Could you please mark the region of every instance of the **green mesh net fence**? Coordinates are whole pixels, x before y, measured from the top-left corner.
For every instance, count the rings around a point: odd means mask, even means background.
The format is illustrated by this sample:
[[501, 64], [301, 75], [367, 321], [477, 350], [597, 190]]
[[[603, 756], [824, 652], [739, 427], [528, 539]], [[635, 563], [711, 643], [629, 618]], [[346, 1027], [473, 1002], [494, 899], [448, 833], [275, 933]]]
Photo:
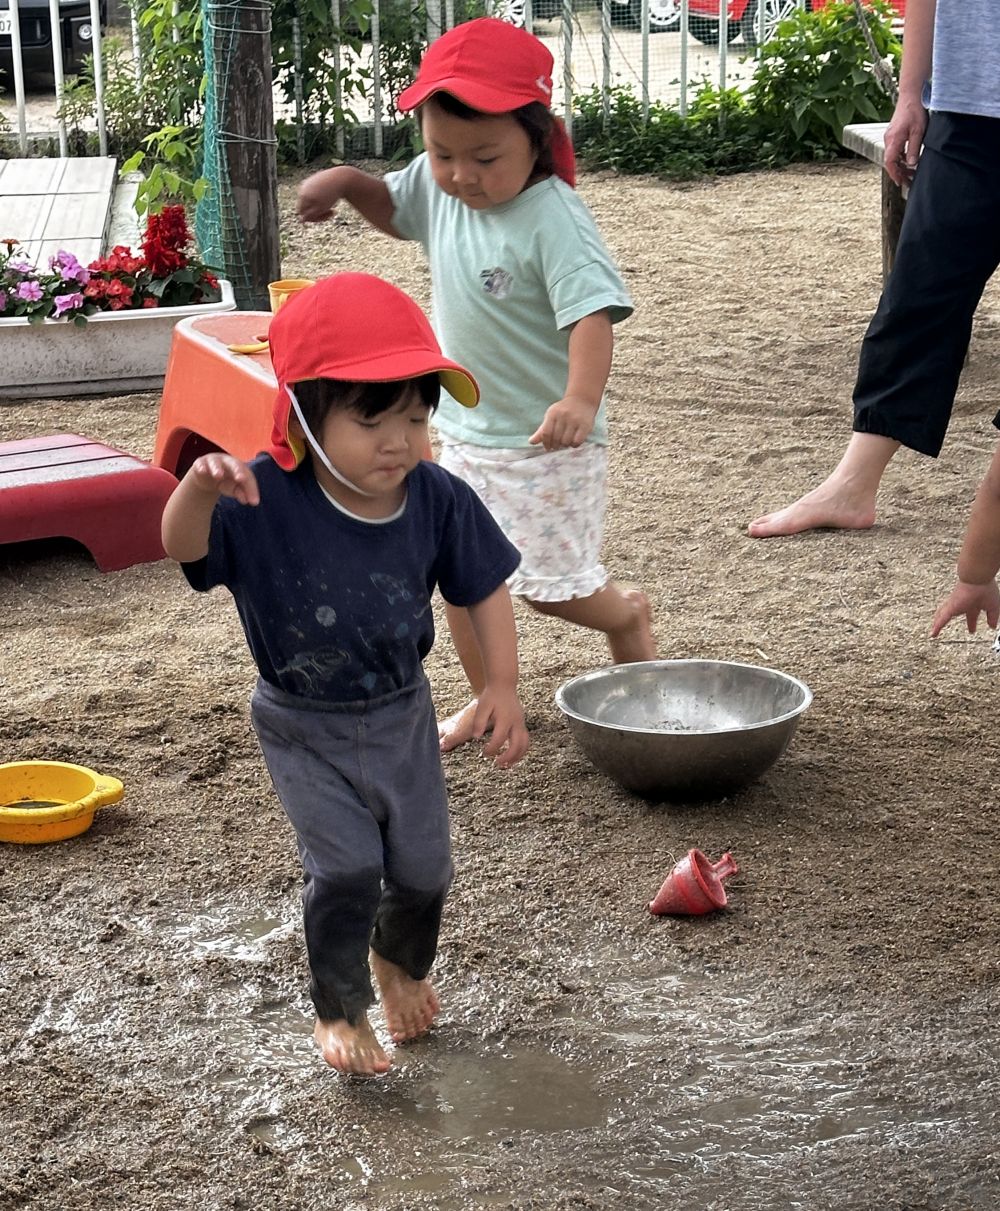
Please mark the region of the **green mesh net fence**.
[[203, 136], [203, 161], [202, 174], [209, 184], [208, 191], [198, 204], [195, 222], [196, 237], [206, 262], [218, 267], [232, 283], [238, 305], [254, 306], [255, 289], [250, 270], [246, 234], [235, 204], [229, 169], [228, 149], [234, 141], [227, 111], [236, 45], [240, 34], [240, 10], [255, 9], [262, 17], [261, 28], [269, 34], [271, 4], [265, 0], [238, 1], [201, 0], [206, 81]]

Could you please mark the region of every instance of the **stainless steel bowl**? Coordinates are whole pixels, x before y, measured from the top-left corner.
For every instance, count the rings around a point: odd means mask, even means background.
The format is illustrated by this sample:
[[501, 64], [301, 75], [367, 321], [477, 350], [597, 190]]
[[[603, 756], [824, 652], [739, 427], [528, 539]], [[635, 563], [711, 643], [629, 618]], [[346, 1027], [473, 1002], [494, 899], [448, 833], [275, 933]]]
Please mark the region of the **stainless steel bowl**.
[[812, 701], [812, 691], [802, 682], [782, 672], [759, 666], [712, 660], [662, 660], [607, 667], [572, 678], [557, 689], [556, 700], [574, 737], [595, 766], [629, 790], [650, 798], [702, 798], [726, 794], [758, 778], [776, 762], [790, 742], [800, 718]]

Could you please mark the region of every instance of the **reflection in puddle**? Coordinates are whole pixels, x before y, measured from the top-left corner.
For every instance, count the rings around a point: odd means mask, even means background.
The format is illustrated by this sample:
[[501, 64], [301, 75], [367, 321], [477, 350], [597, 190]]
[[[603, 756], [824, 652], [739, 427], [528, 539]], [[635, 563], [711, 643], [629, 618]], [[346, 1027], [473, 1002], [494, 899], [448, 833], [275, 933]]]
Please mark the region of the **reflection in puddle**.
[[402, 1114], [443, 1135], [455, 1139], [499, 1136], [522, 1131], [546, 1133], [603, 1126], [608, 1118], [605, 1100], [594, 1088], [591, 1070], [575, 1067], [546, 1051], [508, 1048], [492, 1053], [484, 1047], [484, 1052], [444, 1052], [434, 1055], [432, 1063], [418, 1065], [396, 1100]]
[[180, 941], [188, 942], [198, 950], [205, 953], [215, 953], [239, 960], [254, 961], [265, 957], [266, 944], [294, 933], [298, 927], [298, 921], [285, 921], [272, 917], [257, 917], [231, 919], [219, 914], [201, 914], [180, 925], [174, 924], [171, 933]]

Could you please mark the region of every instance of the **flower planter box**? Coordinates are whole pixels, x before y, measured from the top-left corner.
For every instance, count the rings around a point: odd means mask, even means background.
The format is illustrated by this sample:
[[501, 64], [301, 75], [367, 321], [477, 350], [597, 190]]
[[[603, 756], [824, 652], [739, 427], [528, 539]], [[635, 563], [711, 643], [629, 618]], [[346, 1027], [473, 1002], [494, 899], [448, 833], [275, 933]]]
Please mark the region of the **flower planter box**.
[[163, 384], [175, 323], [187, 317], [236, 310], [231, 282], [220, 280], [220, 302], [140, 310], [96, 312], [83, 327], [64, 320], [48, 320], [32, 326], [26, 318], [0, 318], [0, 399], [116, 394], [155, 389]]

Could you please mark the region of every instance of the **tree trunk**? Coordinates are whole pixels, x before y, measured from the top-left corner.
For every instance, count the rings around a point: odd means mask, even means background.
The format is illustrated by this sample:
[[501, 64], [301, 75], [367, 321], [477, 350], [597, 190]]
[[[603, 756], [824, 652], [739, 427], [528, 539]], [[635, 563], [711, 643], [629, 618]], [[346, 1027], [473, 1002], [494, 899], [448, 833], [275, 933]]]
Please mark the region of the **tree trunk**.
[[272, 101], [271, 6], [268, 0], [233, 5], [205, 4], [205, 39], [212, 38], [212, 59], [216, 110], [216, 148], [206, 148], [206, 162], [214, 157], [219, 170], [214, 182], [218, 193], [223, 272], [232, 281], [237, 304], [241, 309], [268, 310], [268, 283], [280, 278], [276, 148]]

